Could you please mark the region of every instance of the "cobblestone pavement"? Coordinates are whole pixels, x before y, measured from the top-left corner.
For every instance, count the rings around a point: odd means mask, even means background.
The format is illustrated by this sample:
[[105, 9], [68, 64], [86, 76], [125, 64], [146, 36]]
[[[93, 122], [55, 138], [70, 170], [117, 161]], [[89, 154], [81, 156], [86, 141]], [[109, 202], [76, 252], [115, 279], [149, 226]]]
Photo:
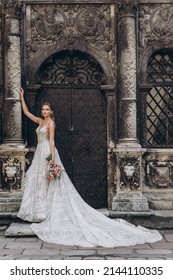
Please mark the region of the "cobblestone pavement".
[[139, 245], [126, 247], [110, 248], [97, 247], [93, 248], [86, 248], [75, 246], [65, 246], [48, 243], [42, 241], [36, 237], [5, 237], [4, 233], [1, 230], [0, 241], [0, 260], [66, 260], [126, 260], [141, 259], [148, 260], [159, 260], [157, 259], [172, 260], [173, 258], [173, 230], [165, 230], [160, 232], [163, 236], [161, 241], [149, 244]]

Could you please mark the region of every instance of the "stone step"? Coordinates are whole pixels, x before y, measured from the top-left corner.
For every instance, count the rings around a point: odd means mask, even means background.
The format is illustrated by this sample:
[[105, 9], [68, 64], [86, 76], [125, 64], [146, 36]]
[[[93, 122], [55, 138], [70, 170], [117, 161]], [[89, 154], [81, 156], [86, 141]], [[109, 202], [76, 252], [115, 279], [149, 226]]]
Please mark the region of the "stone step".
[[7, 228], [5, 232], [5, 236], [12, 237], [17, 236], [15, 237], [20, 236], [35, 236], [35, 235], [31, 229], [30, 226], [31, 223], [23, 222], [18, 222], [14, 223], [10, 223], [12, 224]]

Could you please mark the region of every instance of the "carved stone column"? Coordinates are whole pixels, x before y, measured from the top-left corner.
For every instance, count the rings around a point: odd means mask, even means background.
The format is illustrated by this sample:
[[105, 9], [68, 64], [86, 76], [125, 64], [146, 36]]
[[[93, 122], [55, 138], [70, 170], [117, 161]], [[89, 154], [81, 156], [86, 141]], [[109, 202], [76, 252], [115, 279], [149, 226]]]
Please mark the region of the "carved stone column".
[[21, 107], [21, 103], [19, 97], [19, 91], [21, 83], [21, 63], [20, 40], [20, 31], [19, 20], [20, 4], [18, 0], [8, 0], [3, 3], [4, 21], [4, 32], [5, 30], [4, 39], [4, 76], [5, 74], [4, 81], [4, 125], [3, 123], [4, 130], [3, 143], [22, 143], [22, 128]]
[[3, 106], [4, 110], [3, 123], [3, 137], [2, 141], [3, 143], [0, 147], [0, 215], [6, 217], [10, 216], [12, 212], [17, 212], [19, 208], [22, 195], [22, 186], [24, 181], [25, 157], [26, 150], [23, 143], [22, 136], [22, 123], [21, 102], [19, 96], [19, 91], [21, 83], [21, 63], [20, 40], [20, 18], [19, 20], [21, 6], [19, 0], [5, 0], [0, 2], [1, 6], [3, 19], [3, 33], [4, 35], [2, 39], [3, 43], [3, 63], [4, 81], [3, 90], [4, 95]]
[[137, 136], [137, 127], [136, 90], [136, 65], [137, 61], [136, 54], [136, 14], [137, 6], [134, 1], [126, 0], [124, 1], [120, 1], [119, 8], [119, 22], [118, 45], [118, 68], [118, 87], [119, 105], [118, 103], [119, 111], [119, 128], [118, 143], [123, 146], [125, 145], [127, 146], [134, 147], [134, 145], [139, 147]]
[[148, 204], [147, 200], [142, 193], [142, 155], [145, 150], [141, 148], [137, 138], [137, 111], [136, 80], [136, 66], [137, 62], [136, 49], [136, 17], [138, 5], [138, 1], [130, 0], [123, 1], [119, 1], [119, 29], [118, 38], [119, 42], [118, 49], [118, 94], [118, 110], [119, 108], [118, 117], [119, 115], [118, 123], [119, 127], [118, 132], [118, 142], [116, 147], [114, 150], [116, 161], [116, 165], [114, 178], [116, 189], [116, 194], [113, 199], [112, 206], [112, 211], [131, 213], [144, 212], [148, 212]]

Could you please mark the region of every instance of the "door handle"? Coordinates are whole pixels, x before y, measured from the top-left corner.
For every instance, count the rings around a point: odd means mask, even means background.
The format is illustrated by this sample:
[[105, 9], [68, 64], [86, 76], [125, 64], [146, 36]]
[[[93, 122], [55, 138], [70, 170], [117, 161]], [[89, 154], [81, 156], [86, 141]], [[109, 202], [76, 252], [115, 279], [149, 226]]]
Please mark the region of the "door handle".
[[71, 125], [70, 124], [69, 129], [72, 133], [74, 131], [74, 127], [75, 126]]

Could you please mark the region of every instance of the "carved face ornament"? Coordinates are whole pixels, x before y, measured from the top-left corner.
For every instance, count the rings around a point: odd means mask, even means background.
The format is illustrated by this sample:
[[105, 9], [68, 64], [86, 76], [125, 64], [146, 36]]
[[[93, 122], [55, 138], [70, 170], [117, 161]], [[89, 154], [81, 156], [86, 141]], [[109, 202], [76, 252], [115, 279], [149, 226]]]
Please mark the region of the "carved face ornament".
[[134, 166], [129, 164], [130, 165], [125, 165], [124, 168], [124, 172], [126, 177], [130, 179], [131, 177], [132, 179], [132, 175], [133, 176], [135, 171], [135, 167]]

